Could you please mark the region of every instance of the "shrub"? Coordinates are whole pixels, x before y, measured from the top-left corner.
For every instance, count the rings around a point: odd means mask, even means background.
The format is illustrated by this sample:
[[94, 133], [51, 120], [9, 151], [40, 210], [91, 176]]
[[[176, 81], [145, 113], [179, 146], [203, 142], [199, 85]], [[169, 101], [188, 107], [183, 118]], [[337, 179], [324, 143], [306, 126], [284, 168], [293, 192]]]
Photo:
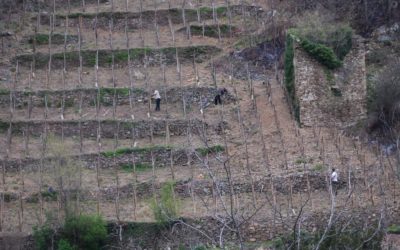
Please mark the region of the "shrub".
[[123, 171], [130, 173], [134, 171], [134, 168], [137, 173], [138, 172], [142, 172], [147, 171], [152, 169], [152, 166], [150, 164], [144, 163], [136, 163], [135, 165], [135, 169], [133, 165], [134, 164], [123, 164], [121, 167]]
[[72, 246], [67, 240], [61, 239], [58, 243], [58, 245], [57, 250], [76, 250], [76, 247]]
[[215, 145], [210, 147], [200, 148], [196, 149], [196, 151], [198, 151], [200, 155], [205, 156], [208, 154], [222, 152], [226, 149], [223, 146], [219, 145]]
[[385, 70], [377, 77], [373, 90], [369, 90], [373, 93], [371, 95], [374, 99], [370, 100], [373, 114], [377, 117], [377, 124], [374, 124], [374, 127], [380, 127], [386, 129], [390, 129], [395, 125], [400, 122], [400, 59], [387, 66]]
[[307, 163], [307, 159], [301, 158], [297, 159], [296, 158], [295, 164], [299, 165], [302, 164], [306, 164]]
[[325, 168], [323, 164], [318, 164], [314, 165], [313, 170], [315, 171], [319, 171], [317, 172], [322, 171], [325, 169]]
[[103, 155], [103, 156], [108, 158], [117, 157], [128, 154], [135, 153], [139, 154], [144, 153], [148, 153], [152, 151], [163, 150], [171, 150], [171, 147], [169, 146], [150, 146], [152, 147], [133, 148], [121, 148], [117, 149], [114, 151], [108, 151], [100, 153]]
[[62, 239], [67, 240], [71, 245], [75, 246], [79, 249], [83, 249], [94, 250], [99, 249], [105, 242], [107, 235], [106, 223], [104, 221], [100, 216], [94, 215], [80, 215], [78, 216], [71, 216], [66, 218], [65, 224], [62, 230]]
[[300, 44], [303, 49], [314, 58], [329, 69], [335, 69], [341, 66], [342, 62], [338, 59], [332, 49], [322, 44], [315, 43], [310, 41], [306, 39], [302, 39], [302, 40]]
[[36, 248], [39, 250], [47, 250], [49, 245], [51, 244], [51, 242], [54, 232], [46, 223], [45, 225], [44, 225], [40, 227], [34, 226], [33, 229], [33, 237], [35, 244]]
[[175, 182], [167, 182], [162, 186], [159, 199], [154, 199], [151, 204], [151, 208], [153, 212], [155, 218], [158, 223], [163, 224], [171, 221], [178, 218], [179, 210], [179, 202], [175, 198], [174, 194], [174, 190]]

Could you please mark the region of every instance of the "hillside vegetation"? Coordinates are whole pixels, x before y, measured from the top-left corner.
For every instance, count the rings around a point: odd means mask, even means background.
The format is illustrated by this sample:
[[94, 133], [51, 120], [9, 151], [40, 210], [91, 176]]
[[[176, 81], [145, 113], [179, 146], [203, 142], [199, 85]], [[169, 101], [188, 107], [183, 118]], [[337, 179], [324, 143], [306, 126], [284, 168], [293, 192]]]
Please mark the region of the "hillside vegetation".
[[[258, 1], [216, 0], [212, 1], [72, 0], [3, 0], [0, 6], [0, 249], [55, 249], [62, 250], [111, 249], [391, 249], [399, 241], [400, 211], [398, 194], [400, 177], [400, 7], [398, 1], [386, 0], [352, 1], [311, 0], [303, 1]], [[333, 168], [338, 175], [338, 182], [332, 179]]]

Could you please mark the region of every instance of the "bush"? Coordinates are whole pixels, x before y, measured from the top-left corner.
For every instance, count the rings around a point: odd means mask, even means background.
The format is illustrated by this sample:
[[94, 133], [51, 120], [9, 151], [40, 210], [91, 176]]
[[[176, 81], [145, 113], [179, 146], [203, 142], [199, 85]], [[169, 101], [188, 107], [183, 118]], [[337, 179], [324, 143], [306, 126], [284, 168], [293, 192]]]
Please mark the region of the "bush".
[[37, 226], [33, 227], [33, 238], [35, 243], [36, 249], [41, 250], [47, 250], [49, 245], [51, 244], [52, 239], [54, 232], [47, 224], [44, 225], [38, 228]]
[[[78, 216], [71, 216], [66, 218], [65, 224], [61, 234], [63, 239], [69, 242], [69, 244], [79, 249], [83, 249], [94, 250], [99, 249], [105, 242], [107, 235], [106, 223], [100, 216], [94, 215], [80, 215]], [[66, 246], [63, 242], [64, 246]]]
[[225, 151], [225, 148], [221, 145], [213, 145], [215, 146], [200, 148], [196, 149], [196, 150], [201, 156], [205, 156], [209, 154], [223, 152]]
[[177, 218], [178, 218], [179, 210], [179, 202], [175, 199], [174, 194], [174, 189], [175, 183], [173, 182], [166, 182], [161, 189], [161, 191], [159, 199], [154, 199], [151, 204], [151, 208], [155, 217], [156, 221], [162, 224], [169, 222]]
[[57, 250], [74, 250], [77, 248], [73, 246], [66, 240], [62, 239], [58, 242], [58, 245]]
[[300, 44], [303, 49], [309, 54], [322, 64], [326, 66], [327, 68], [331, 69], [335, 69], [341, 66], [342, 62], [338, 59], [332, 49], [324, 45], [312, 42], [306, 39], [302, 39], [301, 43]]
[[400, 60], [398, 60], [393, 63], [389, 64], [386, 68], [377, 78], [371, 95], [374, 99], [371, 102], [372, 113], [377, 117], [377, 124], [374, 124], [374, 127], [380, 127], [385, 129], [389, 129], [400, 122]]

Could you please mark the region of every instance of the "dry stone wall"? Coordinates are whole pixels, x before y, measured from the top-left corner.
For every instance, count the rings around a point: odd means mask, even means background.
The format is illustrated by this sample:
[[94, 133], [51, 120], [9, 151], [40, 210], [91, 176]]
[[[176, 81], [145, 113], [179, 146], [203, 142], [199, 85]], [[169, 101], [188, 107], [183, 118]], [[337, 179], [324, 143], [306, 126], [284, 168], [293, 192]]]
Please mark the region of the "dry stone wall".
[[[212, 125], [197, 119], [193, 119], [191, 120], [145, 120], [139, 121], [117, 120], [103, 120], [99, 123], [95, 120], [87, 120], [80, 122], [76, 120], [70, 121], [48, 121], [45, 123], [41, 121], [16, 122], [12, 123], [12, 133], [20, 135], [24, 133], [28, 133], [33, 136], [40, 137], [46, 126], [47, 132], [60, 136], [63, 131], [64, 136], [71, 137], [79, 137], [80, 135], [84, 138], [97, 138], [97, 130], [100, 129], [102, 138], [114, 138], [117, 134], [119, 139], [144, 138], [152, 136], [166, 136], [167, 124], [170, 136], [177, 136], [186, 135], [189, 129], [192, 134], [198, 135], [202, 135], [205, 129], [208, 133], [221, 134], [223, 129], [228, 129], [226, 122], [220, 122]], [[4, 133], [8, 127], [7, 123], [0, 123]]]
[[[131, 98], [129, 94], [130, 89], [126, 88], [112, 88], [101, 88], [100, 91], [94, 89], [83, 89], [48, 91], [44, 90], [32, 92], [26, 91], [18, 91], [12, 92], [13, 105], [17, 108], [25, 108], [31, 101], [31, 105], [35, 107], [44, 107], [44, 97], [47, 96], [47, 107], [60, 108], [64, 96], [64, 107], [78, 107], [82, 95], [82, 107], [94, 107], [98, 98], [101, 105], [105, 106], [109, 106], [113, 105], [114, 97], [114, 91], [116, 95], [116, 105], [130, 105], [130, 97], [137, 106], [141, 103], [147, 103], [149, 98], [152, 93], [140, 88], [135, 88], [131, 90]], [[182, 88], [174, 87], [163, 90], [164, 89], [160, 89], [160, 93], [163, 99], [163, 103], [182, 103], [183, 98], [187, 106], [198, 106], [200, 109], [200, 105], [212, 102], [216, 93], [216, 89], [212, 87], [186, 87]], [[9, 108], [10, 104], [10, 92], [4, 91], [0, 93], [0, 107]], [[235, 99], [228, 89], [228, 94], [224, 96], [224, 103], [232, 103]]]
[[295, 78], [295, 90], [300, 109], [300, 124], [306, 126], [319, 126], [323, 127], [336, 126], [342, 128], [353, 124], [361, 119], [366, 117], [366, 98], [367, 94], [366, 85], [365, 45], [357, 38], [353, 38], [353, 48], [345, 58], [343, 62], [343, 66], [335, 70], [328, 69], [309, 56], [297, 43], [295, 46], [294, 58]]
[[[115, 158], [106, 156], [103, 154], [98, 155], [98, 153], [84, 154], [79, 157], [77, 156], [73, 157], [74, 159], [82, 162], [84, 167], [91, 169], [96, 168], [96, 163], [101, 168], [110, 168], [123, 165], [124, 164], [131, 164], [134, 157], [136, 163], [152, 163], [152, 155], [154, 156], [156, 167], [167, 167], [171, 162], [171, 156], [172, 158], [172, 164], [181, 165], [187, 163], [188, 159], [186, 150], [182, 149], [174, 149], [167, 147], [156, 147], [152, 148], [133, 148], [137, 152], [122, 154], [124, 155], [117, 155]], [[36, 158], [27, 158], [19, 160], [13, 159], [4, 160], [2, 165], [4, 166], [7, 172], [16, 172], [22, 169], [25, 171], [37, 171], [41, 163], [40, 159]], [[53, 158], [45, 158], [43, 162], [43, 167], [52, 167], [52, 164], [57, 160]]]

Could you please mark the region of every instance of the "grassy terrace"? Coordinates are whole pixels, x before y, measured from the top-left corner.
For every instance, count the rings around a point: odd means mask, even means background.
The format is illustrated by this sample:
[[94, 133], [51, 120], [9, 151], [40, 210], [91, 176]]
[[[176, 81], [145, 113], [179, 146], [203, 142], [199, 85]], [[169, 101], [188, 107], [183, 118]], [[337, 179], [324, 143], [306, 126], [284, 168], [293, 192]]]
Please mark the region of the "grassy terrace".
[[[150, 66], [160, 65], [160, 63], [168, 64], [172, 64], [176, 63], [176, 54], [177, 52], [181, 62], [192, 62], [194, 57], [199, 64], [222, 50], [214, 46], [191, 46], [189, 47], [176, 47], [178, 48], [169, 47], [157, 49], [149, 48], [134, 48], [127, 50], [99, 50], [97, 59], [97, 50], [87, 50], [81, 51], [82, 62], [82, 66], [89, 67], [94, 67], [97, 60], [99, 66], [102, 67], [110, 66], [114, 60], [114, 65], [126, 65], [128, 62], [128, 55], [132, 63], [137, 64], [142, 64], [147, 59]], [[57, 53], [53, 54], [51, 59], [53, 68], [63, 68], [65, 59], [67, 67], [76, 67], [80, 65], [79, 54], [77, 50], [64, 53]], [[28, 67], [30, 66], [31, 62], [35, 61], [35, 68], [44, 68], [48, 66], [49, 60], [50, 58], [48, 54], [38, 53], [33, 54], [29, 54], [19, 55], [13, 58], [13, 62], [18, 62], [22, 65]]]
[[[104, 156], [109, 158], [122, 156], [128, 154], [133, 154], [131, 153], [137, 154], [142, 153], [140, 154], [147, 153], [148, 153], [152, 151], [162, 150], [167, 151], [173, 150], [174, 149], [170, 146], [152, 146], [154, 147], [136, 148], [120, 148], [114, 151], [108, 151], [101, 153]], [[223, 146], [219, 145], [214, 145], [214, 146], [198, 148], [194, 150], [202, 156], [207, 156], [205, 155], [210, 154], [222, 152], [225, 150]]]
[[[51, 43], [57, 45], [64, 44], [64, 39], [68, 43], [74, 42], [78, 42], [78, 36], [76, 35], [66, 35], [66, 36], [63, 34], [52, 34], [51, 37]], [[48, 45], [49, 41], [49, 34], [40, 33], [40, 34], [33, 35], [26, 37], [28, 43], [33, 44], [35, 41], [37, 45]]]

